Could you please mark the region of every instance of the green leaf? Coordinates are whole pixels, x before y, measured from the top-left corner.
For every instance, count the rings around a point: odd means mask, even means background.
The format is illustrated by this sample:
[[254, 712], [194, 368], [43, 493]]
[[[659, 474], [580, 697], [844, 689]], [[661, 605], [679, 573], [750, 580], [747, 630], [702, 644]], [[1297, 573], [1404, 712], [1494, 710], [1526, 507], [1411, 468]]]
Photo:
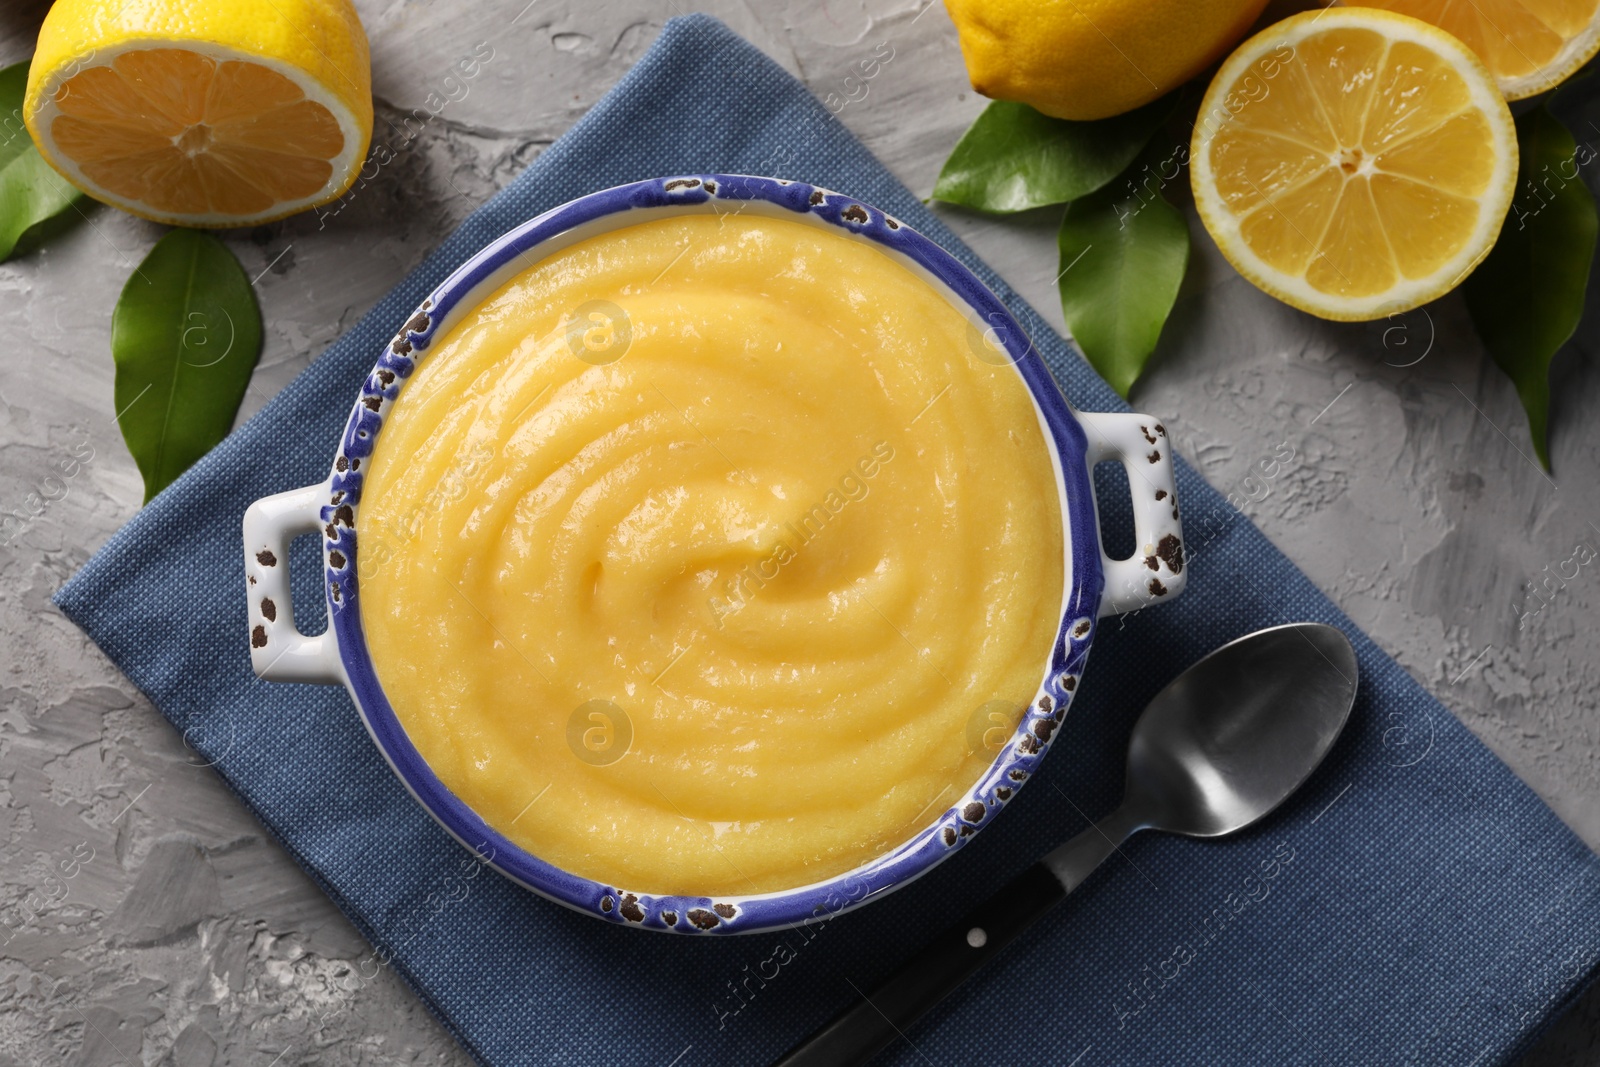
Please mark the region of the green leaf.
[[126, 283], [113, 315], [111, 341], [116, 370], [114, 394], [120, 428], [144, 478], [147, 502], [229, 433], [262, 348], [262, 323], [252, 287], [232, 252], [213, 235], [193, 230], [172, 230], [160, 240]]
[[1516, 119], [1520, 157], [1518, 189], [1495, 247], [1463, 284], [1462, 291], [1478, 333], [1495, 361], [1514, 383], [1527, 415], [1534, 447], [1546, 471], [1550, 468], [1548, 453], [1549, 366], [1554, 355], [1576, 330], [1584, 309], [1588, 279], [1600, 226], [1594, 200], [1578, 171], [1596, 156], [1587, 144], [1580, 150], [1569, 130], [1542, 105]]
[[1001, 101], [991, 103], [962, 138], [946, 161], [933, 191], [933, 198], [991, 212], [1006, 213], [1070, 201], [1099, 189], [1125, 169], [1174, 110], [1175, 96], [1168, 96], [1127, 114], [1089, 123], [1051, 118], [1024, 104]]
[[10, 258], [22, 238], [41, 224], [73, 206], [83, 195], [55, 172], [38, 153], [22, 120], [22, 108], [29, 64], [24, 62], [0, 69], [0, 111], [6, 116], [0, 122], [0, 262]]
[[1189, 231], [1184, 216], [1147, 180], [1144, 184], [1118, 183], [1074, 202], [1067, 209], [1058, 235], [1061, 269], [1058, 284], [1067, 327], [1090, 363], [1125, 399], [1140, 376], [1172, 308], [1187, 267], [1190, 247]]

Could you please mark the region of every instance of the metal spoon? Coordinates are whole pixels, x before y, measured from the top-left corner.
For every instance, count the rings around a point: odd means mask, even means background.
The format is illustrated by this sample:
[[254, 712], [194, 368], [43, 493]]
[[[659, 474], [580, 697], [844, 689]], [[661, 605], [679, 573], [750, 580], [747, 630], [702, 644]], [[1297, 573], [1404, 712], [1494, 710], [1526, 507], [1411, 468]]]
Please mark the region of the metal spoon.
[[1270, 813], [1305, 781], [1328, 752], [1346, 722], [1356, 694], [1358, 670], [1353, 648], [1337, 629], [1320, 623], [1297, 623], [1260, 630], [1222, 646], [1186, 670], [1153, 699], [1135, 725], [1129, 747], [1124, 801], [1114, 812], [1047, 855], [941, 935], [878, 988], [782, 1057], [773, 1067], [849, 1067], [867, 1062], [1086, 878], [1132, 834], [1148, 828], [1195, 837], [1217, 837], [1242, 829]]

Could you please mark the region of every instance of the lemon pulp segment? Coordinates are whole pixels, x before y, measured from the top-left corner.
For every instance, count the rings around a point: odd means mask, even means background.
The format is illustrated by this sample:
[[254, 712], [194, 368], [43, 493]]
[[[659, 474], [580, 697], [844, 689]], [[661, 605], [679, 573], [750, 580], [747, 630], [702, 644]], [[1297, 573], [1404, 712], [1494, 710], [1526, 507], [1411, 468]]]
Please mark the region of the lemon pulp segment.
[[1370, 6], [1409, 15], [1438, 26], [1461, 40], [1483, 60], [1509, 99], [1521, 99], [1549, 89], [1576, 71], [1600, 50], [1600, 0], [1367, 0]]
[[280, 202], [306, 198], [324, 188], [332, 174], [331, 162], [344, 148], [344, 135], [328, 107], [309, 99], [289, 77], [243, 58], [218, 61], [184, 49], [158, 48], [125, 52], [107, 65], [90, 67], [63, 82], [55, 97], [59, 113], [50, 124], [54, 144], [94, 182], [117, 196], [142, 202], [163, 213], [257, 214]]

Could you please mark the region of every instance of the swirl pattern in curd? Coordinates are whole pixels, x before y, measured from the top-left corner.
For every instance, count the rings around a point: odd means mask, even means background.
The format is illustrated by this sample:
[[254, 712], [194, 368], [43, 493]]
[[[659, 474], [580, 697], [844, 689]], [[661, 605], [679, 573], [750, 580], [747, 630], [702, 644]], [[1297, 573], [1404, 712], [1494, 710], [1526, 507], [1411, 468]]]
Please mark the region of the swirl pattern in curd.
[[409, 737], [447, 787], [510, 840], [557, 866], [608, 884], [648, 893], [745, 894], [806, 885], [871, 861], [925, 827], [978, 779], [1040, 685], [1061, 618], [1064, 560], [1058, 483], [1032, 400], [1014, 369], [982, 359], [969, 322], [938, 290], [866, 242], [797, 220], [733, 214], [669, 216], [590, 238], [548, 257], [506, 284], [435, 341], [389, 413], [370, 462], [358, 516], [360, 612], [379, 681]]

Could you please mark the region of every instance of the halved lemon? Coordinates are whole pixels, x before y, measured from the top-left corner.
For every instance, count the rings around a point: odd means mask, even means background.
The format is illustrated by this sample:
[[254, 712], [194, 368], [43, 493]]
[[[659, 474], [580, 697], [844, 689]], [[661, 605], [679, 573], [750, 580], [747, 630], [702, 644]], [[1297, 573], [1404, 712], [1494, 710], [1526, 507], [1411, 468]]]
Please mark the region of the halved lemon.
[[1416, 307], [1454, 288], [1492, 248], [1510, 205], [1517, 171], [1517, 146], [1511, 114], [1488, 70], [1459, 40], [1420, 20], [1368, 8], [1330, 8], [1293, 16], [1246, 41], [1223, 65], [1204, 98], [1193, 136], [1191, 177], [1200, 217], [1223, 253], [1250, 282], [1293, 306], [1331, 320], [1368, 320]]
[[1441, 28], [1459, 38], [1483, 60], [1509, 100], [1521, 99], [1545, 91], [1566, 79], [1600, 51], [1600, 0], [1367, 0], [1371, 6], [1415, 17]]
[[58, 0], [45, 20], [30, 70], [23, 119], [45, 159], [68, 180], [94, 197], [146, 218], [177, 225], [219, 227], [248, 225], [276, 219], [334, 199], [350, 186], [360, 169], [371, 137], [372, 109], [368, 43], [349, 0], [156, 0], [133, 4], [118, 0]]

